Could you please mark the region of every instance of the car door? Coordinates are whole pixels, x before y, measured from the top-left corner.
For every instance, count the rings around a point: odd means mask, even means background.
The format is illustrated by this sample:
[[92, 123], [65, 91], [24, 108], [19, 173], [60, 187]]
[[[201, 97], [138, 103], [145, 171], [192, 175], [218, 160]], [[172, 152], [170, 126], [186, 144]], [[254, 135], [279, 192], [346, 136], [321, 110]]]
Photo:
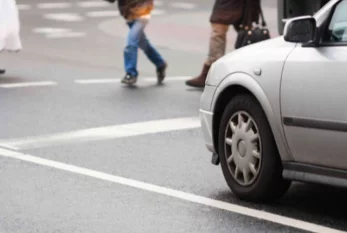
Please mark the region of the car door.
[[327, 28], [322, 36], [320, 47], [305, 47], [298, 45], [288, 57], [283, 70], [281, 90], [281, 107], [284, 129], [287, 142], [295, 162], [310, 164], [333, 168], [347, 169], [347, 13], [347, 0], [343, 0], [338, 3], [332, 11]]

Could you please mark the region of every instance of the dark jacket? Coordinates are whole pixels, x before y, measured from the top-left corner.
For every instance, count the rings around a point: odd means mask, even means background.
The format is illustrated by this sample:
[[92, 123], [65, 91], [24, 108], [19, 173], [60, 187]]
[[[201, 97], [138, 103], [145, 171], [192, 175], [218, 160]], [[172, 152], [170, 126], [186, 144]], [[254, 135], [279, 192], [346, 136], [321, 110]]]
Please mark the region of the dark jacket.
[[133, 20], [140, 17], [144, 15], [150, 14], [154, 7], [154, 5], [153, 0], [118, 0], [118, 4], [119, 10], [121, 14], [125, 19], [129, 20]]
[[223, 24], [228, 25], [232, 25], [236, 26], [238, 24], [243, 23], [241, 22], [247, 19], [243, 19], [244, 15], [244, 12], [249, 12], [250, 21], [254, 22], [258, 22], [259, 18], [260, 10], [260, 0], [248, 0], [250, 6], [246, 8], [246, 0], [216, 0], [214, 5], [212, 14], [210, 20], [211, 23]]

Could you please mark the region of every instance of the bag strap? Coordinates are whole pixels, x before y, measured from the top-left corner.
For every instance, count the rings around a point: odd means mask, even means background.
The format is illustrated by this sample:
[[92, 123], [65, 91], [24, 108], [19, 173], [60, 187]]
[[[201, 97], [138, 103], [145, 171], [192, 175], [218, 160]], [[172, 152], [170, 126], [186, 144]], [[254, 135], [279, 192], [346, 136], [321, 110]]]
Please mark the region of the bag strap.
[[252, 28], [252, 21], [250, 15], [251, 17], [251, 7], [250, 9], [251, 4], [250, 0], [245, 0], [244, 12], [243, 19], [243, 23], [245, 27], [248, 27]]
[[262, 27], [267, 27], [267, 22], [266, 24], [265, 18], [263, 12], [263, 10], [260, 4], [259, 6], [260, 10], [260, 14], [262, 23]]
[[[253, 22], [252, 21], [252, 14], [251, 9], [252, 11], [251, 4], [252, 6], [251, 1], [253, 0], [245, 0], [245, 5], [243, 17], [243, 22], [245, 26], [252, 27]], [[266, 23], [263, 11], [261, 4], [261, 2], [260, 0], [256, 3], [258, 4], [259, 17], [260, 15], [261, 23], [262, 27], [267, 27], [267, 23]], [[255, 23], [259, 24], [259, 20]]]
[[247, 7], [247, 0], [245, 0], [245, 1], [242, 11], [242, 15], [240, 20], [238, 24], [239, 28], [244, 28], [246, 25], [246, 21], [245, 23], [246, 16], [245, 18], [247, 11], [246, 13]]

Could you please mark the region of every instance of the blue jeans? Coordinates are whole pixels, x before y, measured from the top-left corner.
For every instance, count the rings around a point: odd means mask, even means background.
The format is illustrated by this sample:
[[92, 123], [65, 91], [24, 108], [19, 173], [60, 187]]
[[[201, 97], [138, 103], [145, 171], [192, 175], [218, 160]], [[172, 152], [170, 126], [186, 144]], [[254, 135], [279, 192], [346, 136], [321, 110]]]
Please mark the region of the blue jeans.
[[127, 23], [130, 29], [127, 40], [127, 44], [124, 51], [124, 57], [125, 69], [126, 73], [137, 77], [138, 75], [137, 67], [138, 53], [138, 48], [141, 48], [152, 63], [158, 68], [162, 67], [166, 63], [158, 52], [151, 44], [147, 38], [144, 32], [145, 27], [148, 21], [145, 19], [138, 19]]

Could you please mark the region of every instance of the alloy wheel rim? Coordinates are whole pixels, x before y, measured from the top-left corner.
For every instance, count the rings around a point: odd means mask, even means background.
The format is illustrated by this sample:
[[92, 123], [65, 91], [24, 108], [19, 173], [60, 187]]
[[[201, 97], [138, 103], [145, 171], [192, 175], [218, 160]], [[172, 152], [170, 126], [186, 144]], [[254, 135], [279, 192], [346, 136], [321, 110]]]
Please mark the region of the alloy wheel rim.
[[225, 132], [225, 155], [229, 171], [236, 182], [242, 186], [248, 186], [253, 184], [257, 178], [260, 172], [262, 156], [261, 145], [261, 140], [257, 124], [251, 116], [246, 112], [242, 111], [237, 111], [230, 119]]

